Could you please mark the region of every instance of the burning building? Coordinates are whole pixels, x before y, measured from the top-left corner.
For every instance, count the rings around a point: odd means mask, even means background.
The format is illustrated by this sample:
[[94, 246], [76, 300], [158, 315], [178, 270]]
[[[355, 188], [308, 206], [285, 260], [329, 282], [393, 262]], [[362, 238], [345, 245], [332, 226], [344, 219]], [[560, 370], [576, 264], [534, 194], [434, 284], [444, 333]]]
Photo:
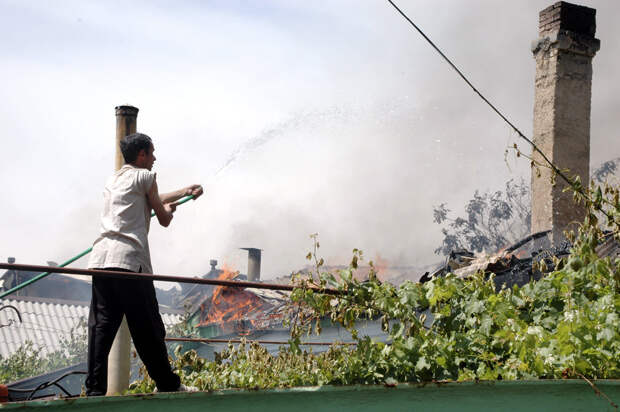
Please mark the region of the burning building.
[[[190, 322], [202, 337], [212, 337], [226, 335], [247, 335], [253, 330], [280, 327], [282, 323], [282, 309], [288, 299], [289, 294], [285, 292], [251, 288], [232, 288], [221, 286], [192, 285], [184, 284], [182, 294], [182, 304], [190, 314]], [[261, 250], [256, 248], [242, 248], [248, 251], [248, 274], [244, 275], [227, 267], [217, 268], [217, 260], [210, 260], [211, 270], [202, 277], [210, 279], [260, 282]]]
[[[251, 330], [278, 327], [282, 324], [282, 315], [281, 310], [288, 299], [288, 293], [279, 291], [250, 288], [242, 289], [219, 286], [212, 289], [211, 294], [204, 294], [192, 318], [192, 324], [200, 330], [202, 336], [208, 337], [232, 334], [243, 335], [249, 334]], [[218, 279], [223, 280], [237, 280], [237, 274], [228, 270], [222, 270]]]

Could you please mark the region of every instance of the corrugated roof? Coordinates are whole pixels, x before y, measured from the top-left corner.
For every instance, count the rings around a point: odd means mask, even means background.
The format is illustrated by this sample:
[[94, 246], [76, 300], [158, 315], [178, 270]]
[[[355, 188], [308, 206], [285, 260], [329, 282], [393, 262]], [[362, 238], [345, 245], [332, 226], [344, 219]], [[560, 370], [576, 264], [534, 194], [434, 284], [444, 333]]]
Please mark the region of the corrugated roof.
[[[28, 341], [32, 342], [41, 349], [44, 354], [60, 349], [60, 337], [67, 334], [78, 325], [81, 319], [87, 322], [89, 311], [89, 304], [85, 302], [68, 301], [31, 297], [19, 297], [11, 299], [0, 299], [0, 307], [7, 305], [14, 306], [20, 312], [22, 319], [21, 324], [16, 313], [11, 309], [0, 310], [0, 356], [7, 357]], [[182, 316], [178, 314], [161, 313], [162, 319], [166, 327], [170, 327], [180, 322]]]

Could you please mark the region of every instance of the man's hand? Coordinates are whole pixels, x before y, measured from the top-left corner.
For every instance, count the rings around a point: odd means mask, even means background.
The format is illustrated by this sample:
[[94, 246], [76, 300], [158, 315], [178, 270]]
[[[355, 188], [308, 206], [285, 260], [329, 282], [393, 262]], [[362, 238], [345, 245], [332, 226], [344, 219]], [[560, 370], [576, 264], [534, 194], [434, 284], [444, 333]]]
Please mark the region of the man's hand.
[[164, 204], [164, 208], [167, 212], [171, 214], [175, 212], [177, 206], [176, 203], [172, 202], [174, 203], [166, 203]]
[[172, 203], [177, 201], [186, 196], [193, 196], [194, 200], [203, 194], [203, 190], [202, 186], [197, 184], [193, 184], [184, 188], [168, 193], [159, 195], [162, 202], [164, 204]]
[[193, 184], [184, 189], [184, 195], [187, 196], [193, 195], [195, 201], [195, 199], [196, 199], [203, 194], [203, 190], [202, 186], [197, 184]]

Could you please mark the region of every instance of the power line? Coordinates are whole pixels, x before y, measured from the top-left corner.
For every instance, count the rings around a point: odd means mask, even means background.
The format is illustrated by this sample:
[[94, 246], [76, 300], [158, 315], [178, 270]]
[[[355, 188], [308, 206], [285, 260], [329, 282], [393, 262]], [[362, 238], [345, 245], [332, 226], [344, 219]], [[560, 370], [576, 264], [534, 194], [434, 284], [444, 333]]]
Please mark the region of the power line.
[[406, 19], [413, 28], [423, 37], [466, 83], [481, 99], [523, 139], [530, 144], [534, 151], [538, 152], [555, 173], [560, 176], [563, 180], [578, 191], [584, 198], [589, 199], [589, 198], [580, 187], [576, 187], [574, 182], [564, 175], [562, 171], [550, 161], [546, 155], [527, 137], [497, 108], [483, 95], [439, 48], [392, 0], [387, 0], [402, 17]]
[[10, 326], [12, 330], [24, 330], [24, 329], [41, 332], [53, 332], [69, 334], [73, 328], [79, 324], [74, 325], [72, 328], [66, 329], [62, 329], [51, 326], [49, 326], [36, 322], [31, 322], [25, 321], [19, 325], [14, 324]]

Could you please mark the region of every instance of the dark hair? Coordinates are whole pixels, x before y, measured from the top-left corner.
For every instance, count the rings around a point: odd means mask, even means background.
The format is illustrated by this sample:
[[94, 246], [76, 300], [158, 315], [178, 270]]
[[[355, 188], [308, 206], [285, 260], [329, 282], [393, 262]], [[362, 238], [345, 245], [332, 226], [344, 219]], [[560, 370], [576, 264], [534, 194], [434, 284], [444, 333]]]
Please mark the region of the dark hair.
[[149, 150], [152, 146], [152, 141], [150, 137], [144, 134], [140, 133], [134, 133], [123, 138], [120, 142], [120, 147], [121, 151], [126, 163], [130, 163], [134, 162], [137, 158], [140, 150], [144, 150], [148, 153]]

